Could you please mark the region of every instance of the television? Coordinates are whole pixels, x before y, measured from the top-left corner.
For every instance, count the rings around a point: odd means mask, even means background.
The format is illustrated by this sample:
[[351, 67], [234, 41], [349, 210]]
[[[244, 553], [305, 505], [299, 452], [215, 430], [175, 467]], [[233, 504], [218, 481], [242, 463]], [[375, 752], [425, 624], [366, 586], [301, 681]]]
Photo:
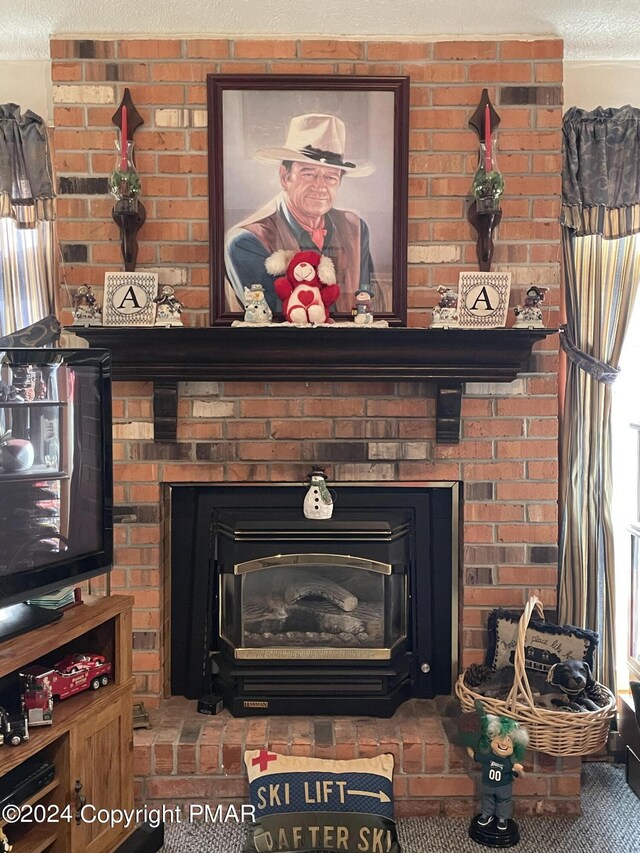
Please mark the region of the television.
[[111, 429], [111, 365], [109, 352], [95, 349], [47, 349], [13, 348], [0, 351], [0, 641], [60, 618], [61, 612], [32, 604], [33, 599], [110, 571], [113, 551], [113, 495]]

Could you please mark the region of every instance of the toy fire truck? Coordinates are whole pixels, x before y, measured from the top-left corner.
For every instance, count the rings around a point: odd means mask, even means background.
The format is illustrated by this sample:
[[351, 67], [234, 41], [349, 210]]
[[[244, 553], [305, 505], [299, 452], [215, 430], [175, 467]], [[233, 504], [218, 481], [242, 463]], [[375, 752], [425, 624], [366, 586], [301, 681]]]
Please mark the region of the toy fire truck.
[[51, 693], [48, 689], [40, 688], [32, 688], [25, 685], [21, 699], [22, 711], [26, 716], [30, 726], [40, 726], [51, 725], [53, 721], [53, 698]]
[[0, 706], [0, 744], [5, 743], [9, 744], [13, 746], [17, 746], [25, 740], [29, 740], [28, 722], [26, 716], [11, 717], [5, 709]]
[[[46, 704], [55, 697], [62, 700], [88, 689], [96, 690], [107, 685], [112, 671], [112, 664], [101, 655], [93, 654], [73, 654], [67, 656], [52, 668], [36, 664], [27, 668], [20, 673], [25, 689], [23, 700], [25, 709], [29, 715], [34, 717], [34, 724], [45, 725], [49, 723], [46, 717]], [[41, 720], [37, 721], [41, 715]]]

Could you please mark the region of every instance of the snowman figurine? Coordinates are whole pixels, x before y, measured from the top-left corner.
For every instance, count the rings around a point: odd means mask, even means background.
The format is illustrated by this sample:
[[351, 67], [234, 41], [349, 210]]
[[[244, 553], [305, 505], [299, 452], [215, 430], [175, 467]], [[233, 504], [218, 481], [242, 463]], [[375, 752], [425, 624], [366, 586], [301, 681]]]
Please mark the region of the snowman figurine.
[[540, 306], [548, 289], [543, 287], [531, 286], [527, 291], [524, 306], [518, 305], [513, 309], [517, 319], [514, 328], [544, 328], [543, 315]]
[[273, 317], [271, 309], [266, 301], [263, 286], [258, 283], [254, 283], [248, 288], [244, 287], [245, 305], [244, 322], [257, 325], [265, 325], [271, 322]]
[[303, 503], [303, 512], [305, 517], [309, 519], [327, 519], [331, 518], [333, 510], [333, 499], [326, 483], [327, 478], [322, 468], [315, 468], [307, 477], [309, 483], [308, 490]]
[[373, 311], [371, 305], [373, 295], [371, 291], [365, 288], [361, 288], [355, 291], [355, 304], [352, 310], [353, 319], [355, 324], [360, 325], [372, 325], [374, 318]]

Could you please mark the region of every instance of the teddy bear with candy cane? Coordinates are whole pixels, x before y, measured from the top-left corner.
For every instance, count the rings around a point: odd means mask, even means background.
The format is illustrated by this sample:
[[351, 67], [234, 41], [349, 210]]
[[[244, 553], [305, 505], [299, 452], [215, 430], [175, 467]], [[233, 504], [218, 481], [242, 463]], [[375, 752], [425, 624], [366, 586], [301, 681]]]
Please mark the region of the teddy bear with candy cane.
[[283, 312], [286, 320], [295, 324], [323, 324], [332, 322], [329, 309], [337, 300], [340, 294], [340, 289], [336, 282], [335, 269], [331, 259], [314, 251], [298, 251], [278, 250], [265, 260], [265, 266], [270, 275], [279, 275], [274, 284], [275, 291], [282, 303]]

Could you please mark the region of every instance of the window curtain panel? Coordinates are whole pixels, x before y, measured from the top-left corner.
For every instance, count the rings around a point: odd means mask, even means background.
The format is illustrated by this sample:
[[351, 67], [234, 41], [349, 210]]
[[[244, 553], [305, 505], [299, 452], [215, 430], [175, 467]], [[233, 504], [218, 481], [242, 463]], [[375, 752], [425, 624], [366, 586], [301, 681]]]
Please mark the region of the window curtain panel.
[[0, 105], [0, 335], [7, 335], [41, 320], [56, 311], [55, 286], [55, 220], [52, 169], [46, 128], [42, 119], [30, 110], [21, 115], [20, 108], [14, 104]]
[[618, 109], [583, 110], [572, 107], [565, 115], [563, 125], [563, 198], [561, 219], [567, 322], [559, 337], [567, 358], [566, 390], [561, 432], [561, 514], [559, 620], [599, 632], [600, 640], [596, 665], [597, 677], [615, 691], [615, 592], [611, 496], [611, 386], [617, 375], [619, 357], [636, 296], [640, 274], [640, 110], [628, 106]]

